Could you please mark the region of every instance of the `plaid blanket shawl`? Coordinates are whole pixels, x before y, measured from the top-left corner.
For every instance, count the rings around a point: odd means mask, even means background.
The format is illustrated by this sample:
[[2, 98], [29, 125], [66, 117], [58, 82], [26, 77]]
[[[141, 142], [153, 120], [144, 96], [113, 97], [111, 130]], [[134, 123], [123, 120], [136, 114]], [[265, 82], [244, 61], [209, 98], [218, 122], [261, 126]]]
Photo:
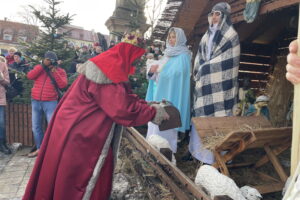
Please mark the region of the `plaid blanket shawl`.
[[206, 60], [207, 42], [209, 38], [209, 31], [206, 32], [199, 45], [199, 50], [195, 59], [194, 72], [195, 87], [194, 94], [194, 100], [193, 115], [197, 117], [202, 116], [214, 116], [219, 117], [232, 115], [232, 109], [237, 102], [238, 84], [238, 73], [240, 50], [239, 38], [229, 19], [225, 18], [221, 24], [220, 28], [216, 33], [213, 39], [212, 51], [210, 60]]

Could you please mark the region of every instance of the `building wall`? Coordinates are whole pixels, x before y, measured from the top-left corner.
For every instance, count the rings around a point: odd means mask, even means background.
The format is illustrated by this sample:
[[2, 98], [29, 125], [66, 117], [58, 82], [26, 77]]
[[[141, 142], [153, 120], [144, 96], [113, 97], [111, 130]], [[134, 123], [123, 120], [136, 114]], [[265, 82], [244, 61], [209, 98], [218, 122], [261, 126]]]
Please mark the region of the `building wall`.
[[13, 22], [6, 20], [0, 20], [0, 45], [1, 53], [6, 53], [7, 50], [11, 47], [20, 48], [21, 46], [20, 41], [24, 41], [29, 42], [33, 40], [37, 37], [39, 32], [39, 28], [37, 26], [24, 24], [23, 23]]
[[80, 47], [84, 45], [90, 46], [99, 41], [98, 38], [97, 33], [96, 33], [93, 31], [85, 30], [81, 27], [71, 25], [67, 25], [62, 28], [61, 27], [58, 31], [59, 34], [66, 33], [65, 39], [69, 40], [71, 44], [75, 45], [73, 46], [78, 46]]

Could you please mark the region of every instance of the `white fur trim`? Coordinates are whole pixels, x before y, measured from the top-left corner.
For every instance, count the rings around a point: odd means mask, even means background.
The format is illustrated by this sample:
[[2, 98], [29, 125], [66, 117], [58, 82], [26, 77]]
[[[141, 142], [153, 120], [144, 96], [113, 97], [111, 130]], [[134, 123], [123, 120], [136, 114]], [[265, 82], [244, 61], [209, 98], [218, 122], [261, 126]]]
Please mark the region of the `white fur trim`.
[[103, 166], [109, 150], [110, 145], [112, 141], [113, 135], [114, 135], [115, 123], [114, 123], [112, 127], [104, 145], [101, 153], [95, 167], [91, 178], [90, 179], [83, 197], [82, 199], [85, 200], [89, 200], [91, 196], [95, 186], [100, 174], [101, 170]]
[[78, 64], [77, 67], [77, 72], [85, 75], [87, 79], [99, 84], [109, 84], [113, 82], [103, 73], [99, 67], [92, 62], [90, 61], [86, 61], [86, 62], [82, 64]]
[[152, 104], [151, 106], [155, 108], [156, 110], [156, 114], [152, 121], [154, 124], [159, 125], [161, 124], [164, 119], [164, 116], [168, 115], [167, 114], [164, 108], [158, 104]]

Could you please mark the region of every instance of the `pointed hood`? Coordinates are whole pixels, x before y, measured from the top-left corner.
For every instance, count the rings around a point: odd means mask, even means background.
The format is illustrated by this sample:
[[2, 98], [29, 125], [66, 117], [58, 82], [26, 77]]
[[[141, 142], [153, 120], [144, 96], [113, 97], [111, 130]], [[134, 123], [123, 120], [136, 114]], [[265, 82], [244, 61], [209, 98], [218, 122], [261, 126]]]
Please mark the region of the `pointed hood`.
[[110, 49], [90, 59], [89, 60], [95, 64], [113, 83], [127, 82], [128, 81], [128, 77], [129, 75], [134, 73], [134, 66], [132, 66], [132, 64], [135, 60], [139, 58], [145, 53], [144, 49], [128, 43], [122, 42]]

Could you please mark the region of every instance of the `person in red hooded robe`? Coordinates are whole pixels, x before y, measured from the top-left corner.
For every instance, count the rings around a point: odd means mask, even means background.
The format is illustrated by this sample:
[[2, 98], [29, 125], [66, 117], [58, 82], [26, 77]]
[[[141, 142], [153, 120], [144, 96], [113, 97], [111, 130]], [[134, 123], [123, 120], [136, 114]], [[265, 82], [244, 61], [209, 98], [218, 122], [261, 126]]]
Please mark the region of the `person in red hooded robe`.
[[81, 199], [104, 200], [109, 199], [112, 187], [112, 179], [116, 158], [116, 154], [120, 141], [122, 130], [122, 126], [137, 126], [145, 124], [149, 121], [159, 124], [169, 117], [165, 110], [157, 104], [149, 106], [146, 101], [140, 99], [134, 94], [131, 91], [128, 84], [128, 76], [133, 70], [132, 63], [144, 54], [144, 49], [134, 45], [141, 41], [137, 36], [127, 35], [129, 39], [125, 40], [107, 51], [87, 61], [79, 67], [81, 74], [75, 81], [61, 100], [56, 109], [47, 130], [37, 159], [24, 195], [22, 200], [77, 200]]

